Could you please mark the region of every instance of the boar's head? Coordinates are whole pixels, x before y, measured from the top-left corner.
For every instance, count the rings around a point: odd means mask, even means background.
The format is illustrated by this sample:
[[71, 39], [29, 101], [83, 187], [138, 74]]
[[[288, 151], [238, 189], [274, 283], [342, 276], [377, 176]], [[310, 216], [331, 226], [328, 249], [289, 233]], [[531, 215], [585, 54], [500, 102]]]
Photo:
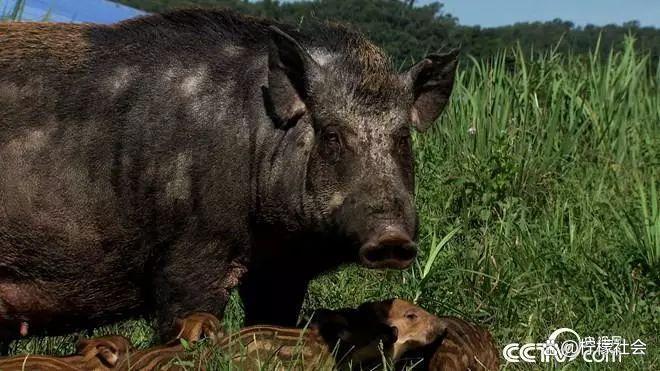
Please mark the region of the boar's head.
[[318, 229], [343, 238], [343, 244], [350, 247], [354, 259], [371, 268], [405, 268], [411, 264], [416, 254], [415, 244], [417, 221], [413, 198], [414, 176], [411, 130], [424, 131], [436, 121], [450, 98], [457, 61], [457, 52], [430, 55], [404, 73], [395, 73], [389, 60], [380, 50], [360, 36], [342, 29], [339, 37], [315, 46], [311, 40], [303, 45], [287, 34], [273, 27], [269, 59], [268, 89], [264, 95], [269, 117], [281, 128], [288, 130], [302, 126], [308, 128], [295, 156], [304, 157], [300, 200], [303, 218]]

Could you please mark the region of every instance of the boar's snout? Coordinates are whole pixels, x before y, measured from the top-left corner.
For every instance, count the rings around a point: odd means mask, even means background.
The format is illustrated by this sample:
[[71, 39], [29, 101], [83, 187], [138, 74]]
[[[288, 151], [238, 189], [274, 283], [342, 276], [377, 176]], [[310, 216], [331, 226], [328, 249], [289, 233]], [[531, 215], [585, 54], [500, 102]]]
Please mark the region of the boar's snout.
[[384, 268], [405, 269], [412, 263], [417, 253], [416, 245], [412, 240], [408, 234], [399, 228], [391, 226], [388, 226], [379, 234], [365, 243], [360, 249], [359, 254], [362, 264], [370, 268]]

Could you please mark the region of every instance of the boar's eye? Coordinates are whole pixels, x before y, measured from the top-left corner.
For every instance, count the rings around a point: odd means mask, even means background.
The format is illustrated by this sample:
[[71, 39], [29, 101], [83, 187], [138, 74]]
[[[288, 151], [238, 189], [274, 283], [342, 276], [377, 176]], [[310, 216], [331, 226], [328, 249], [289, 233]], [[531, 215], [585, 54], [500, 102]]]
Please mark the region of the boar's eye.
[[412, 312], [407, 312], [405, 315], [406, 319], [407, 319], [411, 321], [418, 319], [416, 318], [418, 317], [416, 313], [411, 311]]
[[329, 127], [324, 130], [322, 137], [322, 146], [324, 155], [329, 161], [334, 162], [338, 161], [341, 155], [342, 145], [341, 136], [339, 132], [336, 128]]

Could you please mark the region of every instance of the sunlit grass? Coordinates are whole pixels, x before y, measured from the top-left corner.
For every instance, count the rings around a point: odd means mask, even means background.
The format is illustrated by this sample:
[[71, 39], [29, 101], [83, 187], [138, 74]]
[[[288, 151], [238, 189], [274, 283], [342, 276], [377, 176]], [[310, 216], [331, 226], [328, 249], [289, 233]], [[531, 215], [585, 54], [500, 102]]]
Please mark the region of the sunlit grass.
[[5, 21], [20, 21], [25, 7], [26, 0], [18, 0], [10, 6], [9, 2], [3, 1], [5, 0], [0, 0], [0, 22]]

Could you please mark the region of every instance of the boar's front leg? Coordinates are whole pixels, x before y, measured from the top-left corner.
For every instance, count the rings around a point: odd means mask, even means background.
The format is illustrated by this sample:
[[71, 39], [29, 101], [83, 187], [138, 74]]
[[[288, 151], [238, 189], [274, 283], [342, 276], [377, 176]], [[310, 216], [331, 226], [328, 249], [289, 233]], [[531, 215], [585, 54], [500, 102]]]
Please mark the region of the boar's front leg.
[[174, 335], [176, 318], [183, 318], [194, 312], [204, 312], [212, 314], [221, 320], [232, 289], [237, 286], [245, 270], [245, 266], [242, 261], [240, 256], [232, 256], [234, 251], [245, 251], [216, 241], [206, 242], [195, 242], [183, 241], [171, 247], [160, 259], [160, 263], [154, 273], [154, 288], [153, 293], [159, 331], [162, 339], [169, 339]]
[[240, 293], [245, 312], [245, 325], [267, 324], [290, 327], [295, 327], [307, 288], [309, 280], [297, 273], [295, 268], [291, 267], [285, 269], [280, 265], [273, 262], [271, 266], [250, 269], [240, 285]]

